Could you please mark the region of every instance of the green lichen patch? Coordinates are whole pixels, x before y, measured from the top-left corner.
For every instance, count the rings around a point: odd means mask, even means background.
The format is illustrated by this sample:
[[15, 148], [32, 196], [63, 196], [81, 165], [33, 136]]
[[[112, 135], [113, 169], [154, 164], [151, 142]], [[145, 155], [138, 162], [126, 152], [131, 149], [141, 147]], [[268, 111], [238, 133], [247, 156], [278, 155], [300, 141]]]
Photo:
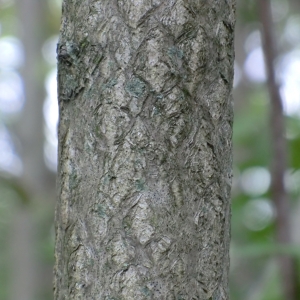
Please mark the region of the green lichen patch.
[[106, 295], [105, 300], [117, 300], [117, 298], [109, 296], [107, 296]]
[[127, 84], [125, 88], [128, 93], [134, 97], [139, 98], [145, 93], [146, 89], [146, 85], [143, 81], [138, 78], [132, 78]]
[[69, 177], [69, 186], [70, 190], [72, 190], [76, 188], [78, 186], [79, 182], [77, 173], [75, 169], [72, 169], [72, 172]]
[[135, 183], [136, 189], [139, 191], [145, 190], [145, 181], [142, 179], [138, 179], [140, 180], [136, 180]]
[[107, 82], [103, 87], [103, 89], [110, 89], [118, 83], [117, 79], [115, 78], [113, 78]]
[[105, 207], [103, 207], [100, 203], [97, 207], [97, 212], [100, 217], [103, 218], [106, 216], [106, 212], [104, 211], [106, 211]]
[[113, 175], [113, 173], [109, 173], [105, 175], [103, 179], [103, 182], [105, 185], [110, 183], [110, 181], [116, 179], [116, 177], [117, 176]]
[[150, 291], [148, 287], [147, 288], [146, 286], [142, 288], [142, 293], [147, 297], [148, 297], [152, 296], [152, 292]]
[[123, 226], [126, 233], [130, 233], [132, 228], [132, 219], [131, 221], [130, 216], [129, 218], [128, 216], [124, 218], [123, 221]]
[[100, 126], [98, 125], [95, 126], [95, 131], [94, 131], [97, 137], [100, 138], [104, 138], [105, 137], [101, 130]]
[[173, 46], [169, 48], [167, 54], [168, 52], [168, 55], [173, 62], [174, 58], [176, 60], [178, 59], [182, 59], [184, 56], [184, 54], [182, 50], [174, 46]]

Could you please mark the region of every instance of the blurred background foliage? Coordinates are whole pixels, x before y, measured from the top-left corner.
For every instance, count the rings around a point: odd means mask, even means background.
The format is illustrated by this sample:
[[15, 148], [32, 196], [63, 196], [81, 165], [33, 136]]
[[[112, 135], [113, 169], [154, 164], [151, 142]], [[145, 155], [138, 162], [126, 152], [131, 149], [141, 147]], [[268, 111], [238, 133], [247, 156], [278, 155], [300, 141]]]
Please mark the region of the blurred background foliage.
[[[57, 146], [56, 129], [58, 116], [56, 94], [56, 47], [60, 22], [61, 0], [0, 0], [0, 299], [23, 300], [52, 299], [52, 274], [54, 242], [54, 224], [56, 150]], [[267, 91], [256, 0], [238, 0], [235, 46], [236, 51], [234, 91], [235, 119], [234, 126], [234, 176], [232, 192], [232, 231], [230, 287], [232, 300], [283, 300], [280, 273], [276, 258], [278, 254], [285, 253], [295, 258], [299, 278], [300, 246], [300, 97], [300, 0], [272, 0], [272, 10], [279, 55], [275, 62], [277, 78], [282, 96], [286, 121], [286, 136], [289, 147], [289, 166], [286, 172], [286, 185], [291, 203], [292, 245], [283, 247], [276, 244], [274, 230], [275, 209], [270, 196], [270, 126], [269, 116], [270, 104]]]

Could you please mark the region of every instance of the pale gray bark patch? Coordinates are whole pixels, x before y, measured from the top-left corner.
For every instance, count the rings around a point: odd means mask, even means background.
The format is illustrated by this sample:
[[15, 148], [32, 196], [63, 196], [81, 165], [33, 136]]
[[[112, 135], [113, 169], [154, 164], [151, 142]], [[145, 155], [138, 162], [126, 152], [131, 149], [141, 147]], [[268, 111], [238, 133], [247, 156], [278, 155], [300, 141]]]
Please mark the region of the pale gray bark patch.
[[58, 48], [58, 68], [60, 117], [59, 134], [59, 157], [58, 200], [56, 214], [56, 244], [55, 299], [210, 299], [221, 300], [228, 299], [228, 282], [230, 223], [230, 190], [232, 171], [231, 139], [232, 133], [232, 104], [234, 1], [152, 1], [148, 0], [82, 1], [64, 0], [61, 33]]

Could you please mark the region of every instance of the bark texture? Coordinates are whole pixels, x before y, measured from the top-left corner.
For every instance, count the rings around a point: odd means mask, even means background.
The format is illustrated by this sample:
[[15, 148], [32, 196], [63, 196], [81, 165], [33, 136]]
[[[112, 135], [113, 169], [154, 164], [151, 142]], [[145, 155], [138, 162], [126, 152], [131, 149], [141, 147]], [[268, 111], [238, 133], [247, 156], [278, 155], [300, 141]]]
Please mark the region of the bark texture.
[[152, 0], [64, 0], [63, 5], [62, 27], [58, 48], [59, 105], [60, 109], [58, 200], [56, 214], [56, 244], [55, 299], [116, 299], [210, 299], [221, 300], [228, 299], [228, 281], [230, 226], [230, 190], [232, 171], [231, 138], [232, 134], [232, 103], [233, 57], [234, 1], [174, 0], [166, 1]]

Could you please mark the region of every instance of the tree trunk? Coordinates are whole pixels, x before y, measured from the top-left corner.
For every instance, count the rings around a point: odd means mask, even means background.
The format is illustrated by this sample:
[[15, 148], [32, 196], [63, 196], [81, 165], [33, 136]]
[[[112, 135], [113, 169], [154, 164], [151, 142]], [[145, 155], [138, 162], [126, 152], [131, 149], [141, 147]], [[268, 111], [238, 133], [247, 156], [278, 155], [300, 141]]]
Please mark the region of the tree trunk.
[[55, 299], [216, 299], [221, 300], [228, 299], [228, 284], [230, 221], [230, 191], [232, 172], [231, 138], [232, 134], [232, 104], [233, 58], [234, 1], [174, 0], [167, 1], [151, 0], [65, 1], [63, 5], [62, 25], [58, 49], [58, 70], [60, 119], [59, 130], [59, 151], [58, 200], [56, 212], [56, 244]]
[[22, 161], [23, 169], [22, 176], [9, 178], [12, 183], [11, 188], [15, 191], [22, 190], [18, 199], [21, 201], [16, 208], [12, 225], [12, 231], [10, 235], [11, 251], [10, 293], [9, 300], [30, 300], [35, 299], [45, 289], [51, 292], [51, 281], [52, 269], [43, 264], [36, 254], [38, 241], [37, 240], [36, 214], [38, 203], [42, 207], [54, 207], [55, 193], [55, 175], [48, 170], [44, 162], [44, 129], [43, 106], [45, 95], [43, 84], [44, 75], [40, 68], [42, 60], [41, 50], [43, 35], [41, 21], [46, 12], [44, 1], [36, 0], [15, 0], [16, 17], [18, 21], [18, 29], [24, 52], [24, 63], [20, 71], [23, 81], [25, 102], [18, 123], [10, 127], [10, 132], [18, 138], [20, 147], [19, 151]]

